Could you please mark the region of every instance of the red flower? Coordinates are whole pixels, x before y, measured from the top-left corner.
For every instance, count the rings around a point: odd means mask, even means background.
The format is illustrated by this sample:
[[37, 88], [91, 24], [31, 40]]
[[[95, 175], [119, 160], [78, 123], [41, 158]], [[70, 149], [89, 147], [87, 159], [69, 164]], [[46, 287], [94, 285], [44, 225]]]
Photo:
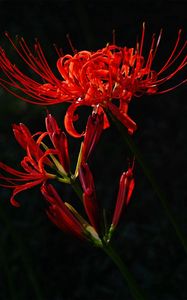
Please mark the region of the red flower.
[[[115, 45], [108, 45], [102, 49], [93, 52], [89, 51], [82, 51], [74, 53], [74, 55], [65, 55], [60, 57], [57, 61], [57, 68], [61, 76], [60, 79], [55, 76], [49, 66], [38, 41], [34, 45], [35, 52], [32, 52], [23, 38], [18, 40], [19, 47], [17, 47], [10, 37], [7, 35], [11, 43], [28, 67], [37, 74], [41, 79], [41, 83], [26, 75], [13, 63], [9, 59], [2, 48], [0, 52], [0, 66], [6, 77], [0, 79], [0, 84], [11, 93], [28, 102], [43, 105], [51, 105], [63, 102], [67, 102], [71, 103], [67, 111], [65, 119], [65, 125], [68, 132], [75, 137], [79, 137], [83, 135], [76, 131], [73, 124], [77, 119], [75, 112], [79, 106], [87, 106], [104, 108], [108, 108], [127, 128], [131, 135], [136, 129], [136, 123], [127, 115], [129, 103], [133, 96], [138, 97], [145, 94], [150, 95], [158, 93], [164, 93], [173, 89], [187, 81], [187, 79], [172, 87], [160, 89], [163, 84], [173, 78], [179, 71], [185, 67], [187, 58], [186, 54], [180, 62], [179, 60], [186, 48], [186, 40], [183, 45], [179, 46], [181, 30], [179, 30], [177, 39], [169, 57], [159, 71], [155, 71], [152, 66], [158, 47], [161, 37], [162, 30], [157, 39], [153, 36], [149, 52], [147, 58], [143, 58], [143, 52], [145, 29], [144, 23], [143, 26], [141, 41], [136, 43], [135, 48], [119, 47]], [[113, 100], [118, 100], [119, 106], [114, 103]], [[170, 69], [174, 66], [174, 70]]]
[[53, 186], [48, 184], [44, 184], [41, 189], [41, 191], [46, 200], [50, 203], [50, 205], [47, 211], [47, 214], [50, 220], [58, 227], [63, 231], [66, 232], [70, 233], [82, 239], [86, 239], [90, 241], [94, 242], [95, 245], [100, 246], [101, 246], [101, 241], [97, 233], [93, 227], [67, 202], [64, 203], [57, 192]]
[[[94, 112], [89, 116], [86, 128], [85, 134], [77, 164], [75, 175], [72, 175], [70, 169], [70, 162], [67, 138], [65, 134], [58, 126], [57, 122], [51, 114], [48, 114], [45, 120], [46, 128], [46, 132], [37, 132], [36, 134], [32, 135], [27, 127], [23, 124], [17, 125], [13, 125], [14, 134], [17, 141], [26, 152], [26, 155], [21, 162], [21, 165], [24, 171], [18, 171], [0, 162], [0, 168], [3, 172], [11, 174], [11, 177], [0, 173], [0, 179], [2, 183], [0, 185], [14, 190], [10, 201], [13, 205], [18, 206], [18, 204], [14, 198], [18, 193], [22, 191], [47, 181], [47, 179], [56, 179], [65, 183], [71, 183], [72, 180], [76, 180], [79, 172], [79, 168], [81, 164], [86, 162], [99, 139], [104, 125], [103, 113], [98, 114]], [[47, 136], [52, 145], [50, 148], [43, 142]], [[48, 169], [52, 169], [52, 173], [49, 173]]]
[[[23, 124], [17, 125], [13, 125], [13, 129], [15, 137], [18, 142], [26, 151], [26, 155], [21, 162], [21, 165], [24, 171], [18, 171], [0, 162], [0, 169], [4, 172], [11, 175], [7, 176], [0, 174], [0, 180], [4, 182], [0, 184], [1, 186], [13, 189], [13, 193], [10, 200], [13, 205], [19, 206], [18, 202], [14, 199], [17, 194], [22, 191], [28, 189], [45, 182], [49, 179], [53, 179], [57, 178], [63, 182], [69, 182], [69, 176], [68, 178], [69, 168], [69, 156], [68, 151], [67, 140], [65, 134], [59, 129], [57, 124], [54, 118], [50, 114], [46, 118], [46, 124], [47, 132], [37, 132], [36, 134], [32, 135], [27, 127]], [[43, 139], [48, 136], [49, 137], [55, 148], [49, 148], [43, 143]], [[49, 173], [48, 169], [52, 169], [52, 173]], [[37, 137], [35, 142], [35, 138]]]

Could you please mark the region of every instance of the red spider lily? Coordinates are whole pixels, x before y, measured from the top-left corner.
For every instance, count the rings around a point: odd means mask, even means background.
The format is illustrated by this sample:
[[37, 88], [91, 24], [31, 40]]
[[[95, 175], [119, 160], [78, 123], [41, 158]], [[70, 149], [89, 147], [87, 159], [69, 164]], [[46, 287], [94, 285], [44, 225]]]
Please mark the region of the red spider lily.
[[21, 162], [21, 165], [24, 171], [18, 171], [0, 162], [0, 169], [10, 174], [11, 177], [0, 174], [0, 179], [7, 183], [1, 183], [0, 185], [4, 187], [11, 188], [14, 190], [11, 197], [10, 202], [15, 206], [19, 206], [19, 203], [14, 199], [17, 194], [22, 191], [33, 187], [40, 184], [50, 178], [54, 178], [54, 175], [46, 172], [44, 168], [44, 164], [50, 165], [50, 161], [46, 158], [46, 154], [42, 152], [38, 144], [34, 140], [26, 126], [22, 124], [18, 125], [20, 126], [14, 125], [15, 136], [17, 140], [26, 151], [27, 155], [23, 159]]
[[[23, 124], [17, 125], [13, 125], [13, 129], [15, 137], [18, 142], [26, 151], [26, 155], [21, 162], [21, 165], [24, 171], [18, 171], [0, 162], [0, 169], [5, 172], [10, 174], [11, 177], [0, 174], [0, 178], [4, 183], [0, 183], [0, 185], [4, 187], [11, 188], [14, 190], [10, 200], [14, 206], [19, 206], [18, 202], [14, 199], [17, 194], [22, 191], [28, 189], [45, 182], [49, 179], [53, 179], [57, 178], [57, 173], [61, 175], [61, 181], [68, 182], [69, 162], [69, 158], [67, 142], [66, 136], [60, 130], [54, 118], [50, 114], [46, 118], [46, 124], [47, 132], [37, 132], [36, 134], [32, 135], [27, 127]], [[47, 136], [49, 136], [55, 148], [51, 149], [47, 148], [43, 142], [43, 139]], [[46, 169], [51, 168], [53, 169], [53, 173], [49, 173]], [[43, 150], [41, 148], [42, 146], [47, 149]], [[38, 137], [35, 142], [34, 137]]]
[[[18, 171], [0, 162], [0, 169], [5, 172], [11, 174], [11, 177], [0, 174], [0, 178], [4, 183], [0, 183], [1, 186], [14, 189], [10, 202], [16, 206], [20, 206], [14, 198], [20, 192], [42, 183], [49, 179], [56, 179], [65, 183], [70, 183], [73, 179], [70, 170], [70, 163], [67, 138], [65, 134], [58, 126], [57, 122], [51, 114], [48, 114], [45, 120], [46, 128], [46, 132], [37, 132], [36, 134], [32, 135], [27, 127], [23, 124], [17, 125], [13, 125], [14, 136], [22, 148], [26, 150], [26, 155], [21, 162], [21, 165], [25, 172]], [[95, 145], [98, 141], [102, 131], [104, 122], [103, 117], [103, 113], [98, 114], [94, 112], [88, 119], [84, 140], [82, 144], [80, 159], [78, 159], [76, 177], [78, 176], [78, 168], [83, 161], [86, 162], [92, 151]], [[48, 148], [42, 140], [48, 136], [54, 148]], [[51, 168], [53, 169], [52, 174], [45, 170]], [[87, 198], [87, 192], [84, 197]], [[38, 137], [35, 142], [35, 138]]]
[[[136, 129], [136, 123], [127, 115], [129, 103], [133, 96], [138, 97], [145, 94], [149, 95], [167, 92], [186, 82], [186, 79], [176, 85], [169, 88], [160, 88], [165, 82], [171, 79], [182, 69], [186, 66], [187, 57], [184, 53], [187, 45], [186, 40], [180, 47], [181, 31], [180, 29], [175, 44], [168, 58], [159, 71], [155, 71], [152, 65], [160, 42], [162, 31], [160, 33], [156, 41], [155, 35], [153, 35], [147, 59], [143, 57], [143, 52], [145, 29], [144, 23], [143, 26], [141, 41], [136, 43], [135, 48], [119, 47], [115, 45], [108, 45], [102, 49], [93, 52], [89, 51], [82, 51], [74, 53], [74, 55], [63, 55], [59, 53], [59, 58], [57, 61], [57, 68], [61, 76], [60, 80], [54, 75], [48, 64], [41, 47], [37, 40], [34, 46], [35, 52], [31, 51], [23, 38], [18, 39], [18, 47], [7, 34], [9, 40], [19, 55], [29, 68], [41, 77], [41, 83], [24, 74], [15, 64], [11, 62], [3, 49], [0, 50], [0, 67], [6, 77], [0, 79], [0, 84], [11, 93], [28, 102], [43, 105], [52, 105], [57, 103], [66, 102], [71, 103], [67, 111], [65, 119], [65, 125], [68, 132], [75, 137], [79, 137], [83, 135], [76, 131], [73, 124], [77, 119], [75, 112], [78, 107], [83, 106], [88, 106], [95, 107], [99, 105], [100, 109], [105, 108], [109, 109], [127, 128], [131, 135]], [[119, 106], [112, 101], [117, 99], [119, 102]], [[175, 69], [171, 70], [174, 65]], [[15, 89], [20, 92], [16, 92]]]
[[69, 204], [68, 203], [64, 203], [57, 192], [53, 186], [48, 184], [44, 184], [41, 189], [41, 191], [43, 195], [50, 204], [47, 214], [50, 220], [58, 227], [62, 230], [62, 231], [71, 233], [76, 236], [82, 239], [86, 239], [90, 240], [94, 242], [94, 244], [101, 246], [101, 241], [97, 233], [93, 227]]

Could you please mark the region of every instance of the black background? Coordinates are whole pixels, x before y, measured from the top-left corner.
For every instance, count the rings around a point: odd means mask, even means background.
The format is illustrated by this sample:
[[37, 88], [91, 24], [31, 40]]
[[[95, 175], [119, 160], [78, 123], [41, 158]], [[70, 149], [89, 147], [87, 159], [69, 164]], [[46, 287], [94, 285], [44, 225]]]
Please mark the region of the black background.
[[[41, 299], [52, 300], [78, 300], [131, 299], [128, 289], [115, 266], [99, 249], [92, 248], [87, 244], [66, 235], [49, 222], [45, 214], [45, 204], [37, 189], [25, 192], [18, 196], [22, 205], [18, 210], [9, 204], [10, 191], [1, 188], [0, 231], [0, 299], [39, 299], [38, 285], [42, 293]], [[121, 46], [135, 47], [137, 36], [141, 35], [142, 22], [146, 21], [145, 55], [150, 44], [152, 32], [158, 33], [161, 27], [164, 32], [154, 66], [157, 71], [167, 58], [176, 39], [179, 27], [183, 29], [182, 39], [184, 42], [187, 31], [187, 1], [53, 1], [0, 1], [0, 43], [16, 63], [18, 58], [4, 35], [4, 31], [8, 31], [12, 37], [19, 35], [24, 37], [32, 48], [36, 36], [40, 40], [45, 53], [54, 71], [57, 57], [53, 46], [54, 42], [67, 53], [71, 51], [65, 35], [69, 33], [74, 47], [78, 50], [95, 50], [103, 47], [112, 40], [112, 30], [116, 31], [116, 43]], [[175, 233], [149, 183], [137, 164], [136, 167], [136, 188], [131, 202], [120, 223], [114, 239], [116, 246], [140, 285], [146, 292], [150, 300], [187, 300], [186, 280], [187, 274], [187, 259], [183, 249], [177, 238]], [[186, 85], [166, 94], [134, 99], [129, 112], [138, 125], [138, 131], [133, 138], [156, 176], [161, 187], [167, 195], [171, 209], [185, 235], [187, 235], [186, 217], [187, 195], [186, 187], [187, 177], [187, 133], [186, 122], [187, 110]], [[0, 141], [1, 161], [17, 168], [23, 154], [13, 137], [11, 127], [12, 123], [24, 122], [34, 132], [44, 128], [45, 109], [27, 104], [0, 90]], [[100, 201], [108, 202], [115, 201], [120, 173], [127, 167], [126, 158], [128, 152], [116, 130], [112, 128], [105, 132], [96, 150], [91, 163]], [[49, 107], [62, 126], [66, 106]], [[184, 69], [173, 82], [173, 85], [187, 76]], [[73, 193], [65, 188], [65, 197], [75, 197]]]

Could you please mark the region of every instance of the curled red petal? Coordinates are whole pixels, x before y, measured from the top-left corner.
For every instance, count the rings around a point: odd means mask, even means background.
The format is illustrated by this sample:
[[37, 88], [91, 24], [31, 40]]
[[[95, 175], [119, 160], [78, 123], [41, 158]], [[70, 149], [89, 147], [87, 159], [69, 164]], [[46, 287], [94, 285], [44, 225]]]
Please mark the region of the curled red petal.
[[44, 181], [43, 178], [43, 177], [39, 179], [34, 181], [28, 182], [22, 185], [18, 186], [14, 189], [13, 193], [10, 199], [11, 204], [16, 207], [18, 207], [21, 205], [15, 200], [15, 196], [19, 193], [23, 191], [31, 188], [37, 185], [42, 183]]
[[25, 173], [20, 171], [18, 171], [11, 167], [1, 162], [0, 163], [0, 169], [1, 169], [15, 176], [22, 177], [20, 176], [25, 176]]
[[67, 110], [64, 120], [64, 124], [67, 131], [70, 135], [76, 138], [79, 138], [83, 136], [84, 134], [84, 132], [80, 133], [77, 132], [75, 128], [73, 123], [78, 119], [78, 115], [75, 115], [75, 111], [78, 107], [82, 105], [81, 103], [72, 103]]

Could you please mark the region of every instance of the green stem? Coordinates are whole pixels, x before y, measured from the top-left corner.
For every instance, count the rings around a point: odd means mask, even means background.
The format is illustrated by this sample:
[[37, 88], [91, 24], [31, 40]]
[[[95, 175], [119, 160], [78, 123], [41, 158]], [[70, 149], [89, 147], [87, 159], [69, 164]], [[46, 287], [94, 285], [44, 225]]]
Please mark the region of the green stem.
[[110, 245], [104, 245], [104, 247], [102, 248], [106, 254], [110, 257], [118, 268], [126, 282], [127, 282], [129, 288], [133, 299], [136, 300], [144, 300], [146, 299], [142, 292], [138, 286], [134, 278], [128, 269], [124, 262], [117, 253], [115, 249], [109, 244]]
[[148, 179], [159, 200], [161, 204], [164, 209], [167, 216], [173, 226], [178, 237], [186, 253], [187, 253], [187, 241], [185, 237], [181, 231], [179, 226], [172, 213], [169, 206], [169, 203], [165, 195], [161, 190], [151, 170], [146, 163], [142, 155], [135, 144], [132, 139], [127, 132], [126, 128], [109, 112], [106, 113], [110, 116], [109, 117], [114, 123], [121, 134], [125, 142], [128, 146], [129, 148], [136, 158], [144, 173]]
[[71, 185], [73, 189], [77, 195], [80, 200], [82, 201], [83, 192], [81, 187], [78, 181], [76, 180], [71, 180]]

